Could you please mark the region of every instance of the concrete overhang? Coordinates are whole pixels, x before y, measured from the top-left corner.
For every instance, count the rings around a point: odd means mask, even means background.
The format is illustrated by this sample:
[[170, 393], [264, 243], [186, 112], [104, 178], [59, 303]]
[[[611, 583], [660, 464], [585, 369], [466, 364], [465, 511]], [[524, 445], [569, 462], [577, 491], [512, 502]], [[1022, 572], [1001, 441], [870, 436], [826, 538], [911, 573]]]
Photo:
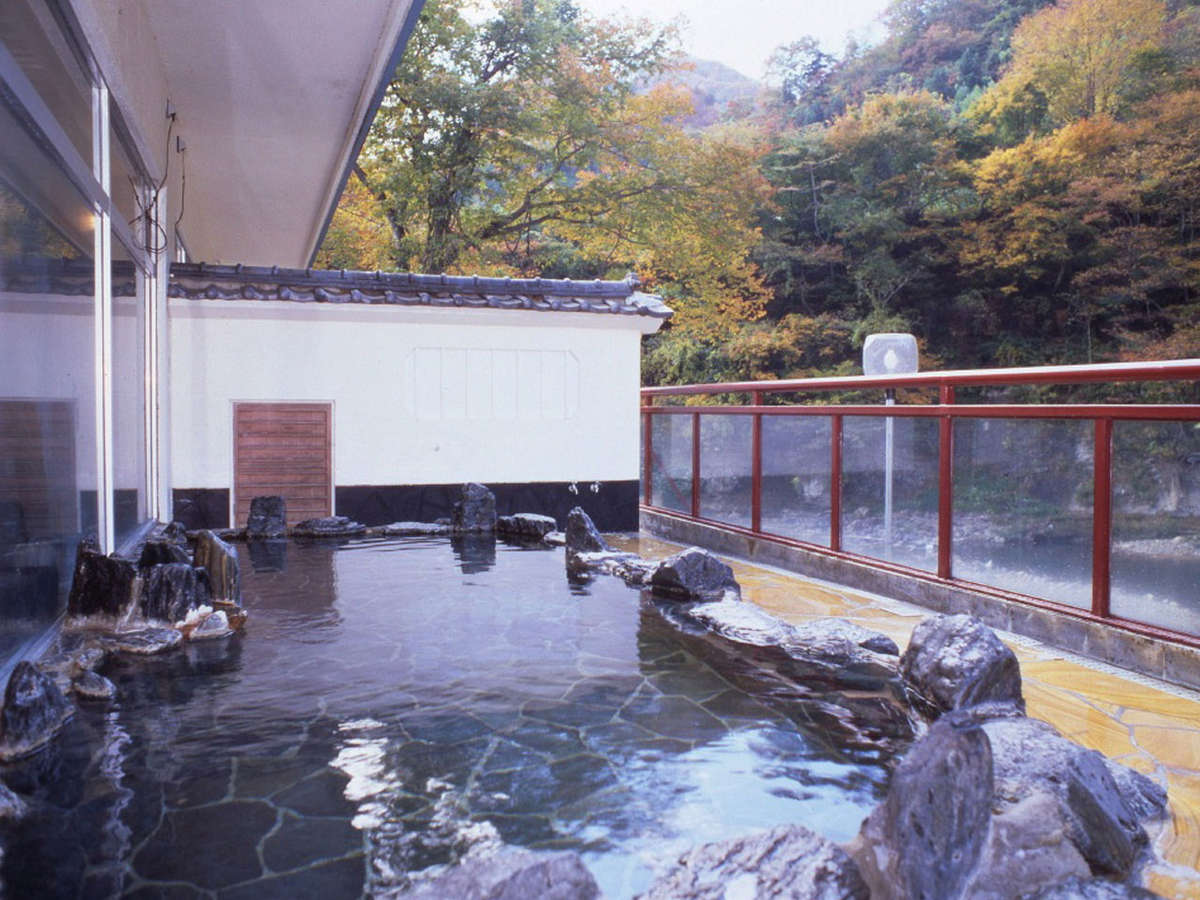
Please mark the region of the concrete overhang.
[[180, 227], [192, 258], [205, 261], [290, 266], [308, 266], [378, 105], [383, 89], [423, 4], [422, 0], [154, 0], [144, 6], [165, 70], [170, 99], [178, 113], [177, 130], [186, 143], [186, 206]]

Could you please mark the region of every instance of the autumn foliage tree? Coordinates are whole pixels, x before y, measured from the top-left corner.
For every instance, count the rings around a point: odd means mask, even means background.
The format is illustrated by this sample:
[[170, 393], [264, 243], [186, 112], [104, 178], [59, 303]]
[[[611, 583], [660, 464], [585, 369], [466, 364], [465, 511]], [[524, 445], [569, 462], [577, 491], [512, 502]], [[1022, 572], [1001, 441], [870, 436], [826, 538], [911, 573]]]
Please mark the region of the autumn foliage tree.
[[[387, 223], [391, 267], [426, 271], [588, 277], [623, 277], [630, 270], [677, 306], [676, 326], [716, 340], [735, 322], [757, 317], [765, 294], [748, 256], [759, 239], [752, 218], [770, 190], [758, 171], [759, 136], [737, 132], [689, 133], [678, 123], [692, 111], [687, 93], [667, 87], [639, 91], [646, 80], [679, 64], [670, 30], [644, 23], [594, 21], [568, 0], [505, 0], [489, 6], [432, 0], [424, 8], [405, 57], [396, 70], [354, 174], [361, 188], [343, 198], [339, 222], [353, 223], [365, 196], [371, 198], [373, 221]], [[325, 246], [330, 253], [342, 236], [334, 232]], [[380, 251], [377, 230], [371, 252]]]

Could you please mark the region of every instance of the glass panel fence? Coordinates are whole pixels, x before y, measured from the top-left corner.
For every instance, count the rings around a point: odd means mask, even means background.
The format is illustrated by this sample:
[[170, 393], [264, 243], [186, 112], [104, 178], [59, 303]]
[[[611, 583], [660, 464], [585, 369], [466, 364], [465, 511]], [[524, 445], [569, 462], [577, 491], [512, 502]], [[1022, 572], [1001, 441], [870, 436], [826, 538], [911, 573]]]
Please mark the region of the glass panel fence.
[[762, 472], [762, 530], [776, 535], [828, 546], [830, 533], [831, 477], [831, 421], [829, 417], [797, 416], [764, 416], [762, 435], [763, 457]]
[[751, 524], [752, 482], [752, 418], [744, 415], [702, 415], [700, 422], [700, 515], [704, 518], [748, 528]]
[[90, 207], [32, 139], [6, 105], [0, 102], [0, 295], [0, 659], [10, 658], [54, 621], [66, 602], [78, 538], [96, 527], [96, 441], [95, 437], [93, 216]]
[[688, 415], [652, 415], [652, 443], [651, 504], [656, 507], [690, 513], [692, 498], [692, 417]]
[[[931, 571], [936, 571], [937, 551], [938, 426], [934, 419], [872, 417], [846, 417], [843, 424], [842, 547], [847, 551]], [[889, 479], [892, 493], [891, 519], [886, 516], [886, 498]], [[890, 420], [892, 432], [889, 455], [888, 424]]]
[[959, 419], [954, 422], [953, 552], [952, 573], [954, 577], [1082, 608], [1091, 607], [1094, 424], [1085, 420], [991, 420]]
[[1200, 634], [1200, 422], [1137, 423], [1115, 422], [1113, 437], [1113, 506], [1110, 610], [1113, 615], [1191, 634]]

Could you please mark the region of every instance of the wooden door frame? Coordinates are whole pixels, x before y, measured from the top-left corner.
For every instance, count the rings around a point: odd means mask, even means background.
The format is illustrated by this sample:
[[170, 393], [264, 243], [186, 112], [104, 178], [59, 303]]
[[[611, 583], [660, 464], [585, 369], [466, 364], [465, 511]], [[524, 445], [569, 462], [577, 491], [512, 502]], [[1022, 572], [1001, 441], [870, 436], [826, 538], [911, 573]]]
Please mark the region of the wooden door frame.
[[332, 399], [273, 399], [241, 398], [229, 400], [228, 420], [231, 426], [230, 439], [229, 522], [232, 529], [240, 527], [236, 519], [237, 501], [237, 444], [236, 411], [238, 406], [243, 404], [288, 406], [321, 405], [329, 408], [329, 506], [331, 515], [336, 515], [336, 441], [335, 424], [336, 401]]

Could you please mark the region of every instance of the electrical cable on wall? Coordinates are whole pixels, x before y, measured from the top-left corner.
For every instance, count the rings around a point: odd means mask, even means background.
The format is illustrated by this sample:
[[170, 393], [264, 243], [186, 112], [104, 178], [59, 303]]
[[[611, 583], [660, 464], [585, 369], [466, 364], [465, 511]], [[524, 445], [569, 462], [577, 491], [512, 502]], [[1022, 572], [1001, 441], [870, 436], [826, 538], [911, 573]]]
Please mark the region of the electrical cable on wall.
[[[159, 255], [169, 248], [170, 236], [166, 230], [157, 220], [154, 214], [161, 192], [169, 179], [172, 142], [173, 133], [177, 115], [174, 111], [170, 111], [167, 116], [169, 123], [166, 139], [166, 157], [163, 178], [154, 186], [146, 203], [142, 203], [137, 183], [132, 176], [127, 176], [131, 186], [135, 203], [138, 208], [138, 214], [128, 223], [132, 229], [140, 221], [144, 222], [146, 231], [146, 250], [156, 262]], [[178, 152], [184, 153], [182, 146]], [[180, 223], [177, 219], [175, 227]]]

